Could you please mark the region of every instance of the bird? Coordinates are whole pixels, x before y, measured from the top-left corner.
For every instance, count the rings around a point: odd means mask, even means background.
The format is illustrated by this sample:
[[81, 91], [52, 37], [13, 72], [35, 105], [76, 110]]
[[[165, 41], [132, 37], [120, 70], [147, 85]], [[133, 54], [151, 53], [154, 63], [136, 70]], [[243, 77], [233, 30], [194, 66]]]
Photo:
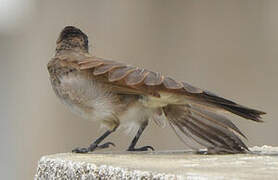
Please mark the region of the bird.
[[[116, 145], [111, 142], [103, 143], [103, 140], [118, 129], [123, 128], [129, 132], [133, 131], [137, 132], [135, 136], [128, 147], [126, 151], [144, 151], [155, 150], [151, 145], [136, 147], [137, 142], [151, 120], [160, 126], [166, 122], [174, 131], [179, 139], [186, 144], [190, 141], [207, 149], [206, 153], [211, 154], [223, 154], [245, 153], [250, 151], [241, 138], [247, 138], [228, 117], [226, 117], [227, 112], [241, 117], [248, 120], [259, 122], [263, 122], [261, 119], [265, 112], [243, 106], [237, 103], [200, 88], [195, 87], [185, 82], [178, 81], [161, 73], [115, 61], [94, 56], [89, 53], [88, 36], [78, 28], [73, 26], [65, 26], [61, 32], [56, 42], [56, 48], [54, 57], [50, 60], [47, 66], [49, 73], [49, 78], [53, 89], [58, 98], [74, 113], [85, 119], [100, 122], [102, 126], [106, 129], [105, 133], [95, 140], [87, 147], [79, 147], [72, 150], [72, 152], [79, 153], [88, 153], [97, 150]], [[197, 147], [188, 145], [193, 149]]]

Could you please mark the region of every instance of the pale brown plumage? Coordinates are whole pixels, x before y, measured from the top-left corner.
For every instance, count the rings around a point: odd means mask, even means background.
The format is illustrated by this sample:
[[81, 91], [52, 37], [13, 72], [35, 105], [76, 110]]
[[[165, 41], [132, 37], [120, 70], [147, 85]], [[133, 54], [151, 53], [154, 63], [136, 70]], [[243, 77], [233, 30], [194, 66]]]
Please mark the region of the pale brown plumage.
[[[137, 107], [134, 109], [141, 109], [147, 115], [141, 118], [150, 119], [159, 112], [158, 116], [164, 116], [177, 133], [181, 132], [184, 135], [192, 139], [199, 144], [205, 146], [213, 152], [237, 153], [248, 150], [247, 146], [243, 143], [237, 135], [245, 136], [241, 132], [230, 120], [225, 117], [220, 115], [221, 111], [227, 111], [247, 119], [260, 122], [260, 117], [264, 112], [248, 108], [226, 99], [222, 98], [204, 90], [195, 87], [183, 82], [177, 81], [167, 76], [141, 68], [135, 67], [121, 63], [92, 56], [88, 54], [87, 36], [79, 33], [78, 29], [73, 27], [75, 33], [68, 35], [66, 31], [67, 26], [62, 32], [57, 42], [57, 51], [56, 56], [52, 59], [48, 65], [51, 81], [54, 89], [57, 95], [64, 100], [69, 98], [69, 92], [71, 87], [67, 90], [61, 81], [65, 81], [65, 77], [69, 74], [76, 74], [72, 77], [80, 76], [81, 78], [88, 77], [88, 81], [97, 82], [91, 86], [80, 86], [86, 88], [94, 88], [95, 84], [99, 85], [108, 92], [107, 101], [111, 98], [111, 108], [115, 110], [115, 114], [117, 121], [116, 126], [120, 125], [123, 114], [127, 114], [127, 110], [131, 107]], [[95, 108], [95, 104], [86, 105], [85, 101], [81, 100], [79, 91], [74, 92], [73, 97], [74, 101], [79, 101], [80, 108]], [[107, 104], [104, 104], [104, 108], [108, 108]], [[92, 119], [94, 119], [93, 114], [97, 114], [92, 112]], [[102, 119], [103, 123], [108, 119]], [[134, 118], [139, 115], [135, 113]], [[63, 91], [67, 92], [63, 96]], [[70, 105], [74, 102], [70, 100]]]

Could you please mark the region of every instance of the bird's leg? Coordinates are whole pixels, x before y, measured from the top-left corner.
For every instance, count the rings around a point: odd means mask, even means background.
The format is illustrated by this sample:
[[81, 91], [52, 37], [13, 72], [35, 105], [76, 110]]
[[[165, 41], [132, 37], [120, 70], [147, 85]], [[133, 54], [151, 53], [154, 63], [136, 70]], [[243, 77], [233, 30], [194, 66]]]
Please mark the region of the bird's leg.
[[115, 127], [115, 128], [111, 130], [107, 130], [103, 135], [98, 138], [91, 144], [90, 145], [88, 148], [75, 148], [75, 149], [71, 151], [77, 153], [86, 153], [91, 152], [97, 149], [101, 149], [108, 148], [110, 145], [115, 146], [115, 144], [111, 142], [109, 142], [99, 145], [103, 140], [113, 132], [115, 131], [117, 127]]
[[135, 148], [135, 146], [139, 139], [142, 133], [148, 124], [148, 120], [146, 120], [140, 127], [136, 135], [133, 139], [128, 149], [126, 150], [129, 151], [147, 151], [149, 149], [153, 150], [155, 149], [151, 146], [144, 146], [139, 148]]

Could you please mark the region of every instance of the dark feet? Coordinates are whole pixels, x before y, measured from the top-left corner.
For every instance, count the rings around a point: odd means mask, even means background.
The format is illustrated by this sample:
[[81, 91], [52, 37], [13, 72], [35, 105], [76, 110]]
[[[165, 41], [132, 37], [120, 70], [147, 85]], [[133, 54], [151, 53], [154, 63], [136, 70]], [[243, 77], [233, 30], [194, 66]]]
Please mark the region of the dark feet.
[[149, 149], [153, 151], [154, 151], [154, 148], [151, 146], [144, 146], [140, 148], [131, 147], [127, 149], [129, 150], [126, 151], [148, 151]]
[[88, 153], [89, 152], [89, 148], [76, 148], [71, 151], [74, 153]]
[[76, 148], [72, 150], [72, 152], [77, 153], [85, 153], [92, 152], [97, 149], [103, 149], [111, 147], [109, 146], [111, 145], [115, 147], [115, 144], [111, 142], [108, 142], [101, 145], [98, 145], [94, 143], [92, 144], [87, 148]]

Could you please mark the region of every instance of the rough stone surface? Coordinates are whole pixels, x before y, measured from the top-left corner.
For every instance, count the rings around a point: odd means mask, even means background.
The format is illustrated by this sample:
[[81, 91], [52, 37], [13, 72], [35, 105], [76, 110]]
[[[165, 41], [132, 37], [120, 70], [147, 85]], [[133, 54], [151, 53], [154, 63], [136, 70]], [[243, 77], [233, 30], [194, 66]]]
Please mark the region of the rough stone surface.
[[256, 179], [260, 180], [265, 179], [278, 179], [278, 147], [263, 146], [250, 148], [252, 153], [247, 154], [225, 155], [198, 155], [188, 151], [182, 151], [137, 153], [115, 152], [96, 152], [89, 154], [79, 154], [67, 153], [45, 156], [40, 159], [38, 165], [35, 180], [70, 179], [86, 180], [101, 179], [172, 179], [205, 180], [248, 179]]

